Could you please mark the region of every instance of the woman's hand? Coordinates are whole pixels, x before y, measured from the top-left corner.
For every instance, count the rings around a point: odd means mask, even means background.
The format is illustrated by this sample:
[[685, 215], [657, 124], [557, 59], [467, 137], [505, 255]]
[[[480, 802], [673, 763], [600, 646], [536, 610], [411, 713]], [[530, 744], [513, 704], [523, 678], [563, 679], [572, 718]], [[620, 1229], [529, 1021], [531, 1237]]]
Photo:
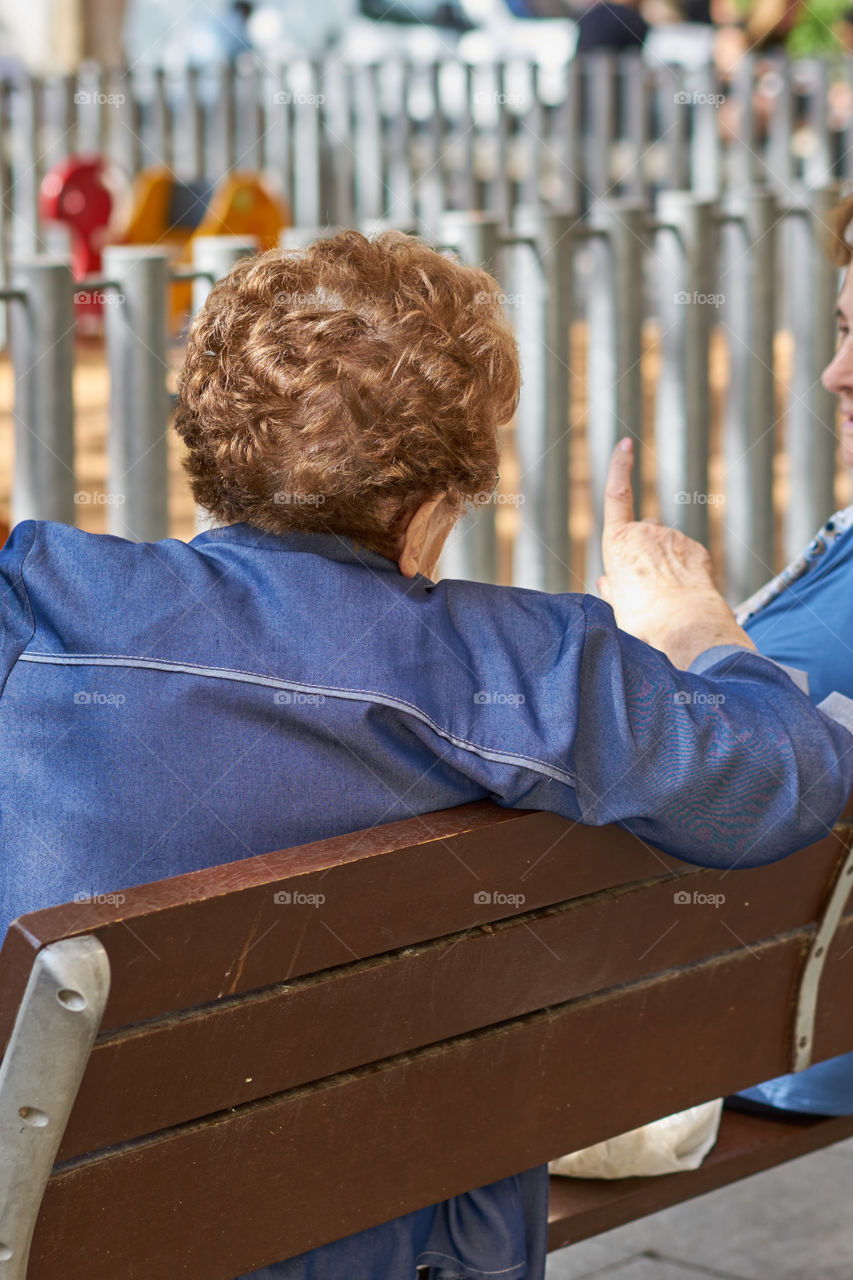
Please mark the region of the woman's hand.
[[633, 464], [633, 444], [626, 438], [613, 451], [605, 493], [603, 544], [604, 575], [597, 584], [604, 599], [613, 606], [618, 626], [666, 653], [675, 666], [686, 668], [702, 651], [719, 644], [739, 645], [755, 650], [755, 646], [735, 620], [732, 611], [715, 588], [711, 574], [711, 559], [705, 548], [682, 533], [659, 524], [634, 521], [631, 475]]

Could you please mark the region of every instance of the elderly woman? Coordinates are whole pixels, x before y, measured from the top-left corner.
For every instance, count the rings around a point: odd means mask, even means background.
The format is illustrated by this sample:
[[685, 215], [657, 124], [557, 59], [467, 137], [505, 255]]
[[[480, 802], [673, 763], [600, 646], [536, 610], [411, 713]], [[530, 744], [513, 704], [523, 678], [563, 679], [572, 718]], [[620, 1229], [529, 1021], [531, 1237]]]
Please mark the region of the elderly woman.
[[[739, 617], [762, 653], [807, 672], [812, 698], [819, 701], [833, 689], [853, 697], [853, 505], [834, 514], [799, 558], [740, 608]], [[743, 1105], [744, 1099], [751, 1110], [770, 1109], [809, 1114], [853, 1114], [853, 1053], [819, 1063], [800, 1073], [783, 1076], [751, 1088], [729, 1100], [729, 1105]], [[853, 226], [853, 196], [833, 211], [831, 245], [836, 264], [848, 267], [836, 306], [839, 340], [835, 357], [822, 374], [824, 386], [839, 397], [841, 412], [840, 457], [847, 466], [853, 466], [853, 253], [847, 238]]]
[[[705, 550], [677, 533], [631, 519], [629, 446], [615, 450], [609, 484], [604, 551], [609, 604], [592, 598], [433, 579], [442, 546], [460, 511], [496, 483], [498, 427], [513, 415], [520, 385], [517, 355], [495, 280], [397, 233], [369, 241], [348, 231], [297, 254], [269, 253], [243, 262], [213, 290], [190, 332], [176, 415], [195, 498], [221, 524], [190, 542], [133, 543], [48, 522], [22, 522], [1, 552], [0, 715], [4, 747], [0, 786], [4, 857], [2, 920], [85, 893], [97, 893], [488, 797], [508, 807], [545, 808], [585, 824], [621, 823], [666, 850], [703, 866], [750, 866], [777, 859], [821, 836], [841, 811], [853, 784], [850, 703], [817, 709], [780, 667], [760, 656], [712, 585]], [[439, 1275], [541, 1279], [544, 1272], [546, 1177], [539, 1168], [256, 1273], [291, 1280], [406, 1280], [420, 1264]]]

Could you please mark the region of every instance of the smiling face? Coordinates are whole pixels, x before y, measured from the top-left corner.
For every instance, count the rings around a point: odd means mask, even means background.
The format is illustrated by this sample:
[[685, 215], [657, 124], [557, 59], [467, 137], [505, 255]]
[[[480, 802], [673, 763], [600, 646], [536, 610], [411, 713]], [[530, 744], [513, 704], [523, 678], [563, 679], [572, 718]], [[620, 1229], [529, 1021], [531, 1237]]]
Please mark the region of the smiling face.
[[844, 465], [853, 466], [853, 267], [848, 267], [843, 285], [837, 301], [836, 315], [839, 339], [835, 356], [822, 375], [822, 382], [826, 389], [839, 397], [841, 416], [840, 445], [841, 457]]

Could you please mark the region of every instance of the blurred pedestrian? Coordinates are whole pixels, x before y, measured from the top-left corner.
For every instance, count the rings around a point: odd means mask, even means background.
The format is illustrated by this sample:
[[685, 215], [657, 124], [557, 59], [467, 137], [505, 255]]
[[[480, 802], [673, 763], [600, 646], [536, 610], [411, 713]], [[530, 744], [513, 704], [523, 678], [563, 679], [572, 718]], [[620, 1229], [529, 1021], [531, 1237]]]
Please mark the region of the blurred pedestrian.
[[579, 14], [577, 19], [578, 37], [576, 52], [582, 54], [597, 50], [616, 50], [642, 46], [649, 29], [649, 24], [641, 14], [638, 0], [594, 0], [593, 4]]

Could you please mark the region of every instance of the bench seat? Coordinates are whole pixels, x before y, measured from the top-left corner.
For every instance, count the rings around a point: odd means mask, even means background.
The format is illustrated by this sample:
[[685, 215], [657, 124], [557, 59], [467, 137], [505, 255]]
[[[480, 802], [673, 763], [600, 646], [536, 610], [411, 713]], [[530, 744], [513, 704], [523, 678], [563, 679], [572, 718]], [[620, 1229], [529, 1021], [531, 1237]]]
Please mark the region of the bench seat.
[[611, 1180], [550, 1177], [549, 1251], [553, 1251], [665, 1209], [853, 1136], [853, 1116], [818, 1118], [806, 1123], [724, 1110], [717, 1142], [699, 1169], [656, 1177], [639, 1177]]

